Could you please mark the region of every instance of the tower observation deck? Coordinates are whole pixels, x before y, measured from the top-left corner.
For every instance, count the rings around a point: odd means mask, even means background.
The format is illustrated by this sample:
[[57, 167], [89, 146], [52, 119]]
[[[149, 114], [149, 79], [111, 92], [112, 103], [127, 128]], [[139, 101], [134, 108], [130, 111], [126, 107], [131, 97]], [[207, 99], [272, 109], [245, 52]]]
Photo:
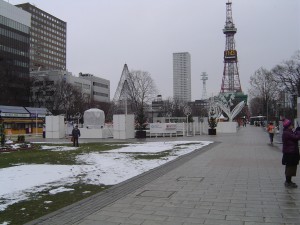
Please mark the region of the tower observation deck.
[[221, 89], [220, 93], [235, 93], [237, 92], [242, 93], [237, 62], [238, 62], [238, 58], [236, 49], [235, 48], [235, 43], [234, 36], [237, 31], [237, 30], [233, 22], [232, 15], [232, 4], [229, 0], [226, 4], [226, 22], [223, 31], [226, 37], [225, 49], [224, 54], [224, 66], [222, 82]]

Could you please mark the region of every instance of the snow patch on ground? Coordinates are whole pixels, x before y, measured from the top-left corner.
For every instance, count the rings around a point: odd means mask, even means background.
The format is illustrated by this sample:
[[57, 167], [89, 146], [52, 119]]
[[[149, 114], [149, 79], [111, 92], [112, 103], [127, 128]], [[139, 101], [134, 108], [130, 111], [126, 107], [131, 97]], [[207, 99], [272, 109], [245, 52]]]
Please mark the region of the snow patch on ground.
[[[74, 184], [79, 181], [87, 184], [102, 185], [114, 185], [157, 167], [176, 158], [212, 143], [208, 141], [174, 141], [172, 142], [153, 142], [129, 144], [122, 148], [104, 152], [94, 152], [77, 156], [77, 161], [85, 165], [49, 165], [45, 164], [21, 165], [0, 169], [0, 211], [4, 210], [10, 205], [29, 198], [30, 194], [48, 190], [50, 194], [54, 194], [65, 191], [71, 191], [74, 189], [68, 189], [63, 186]], [[145, 159], [135, 159], [134, 156], [138, 154], [155, 154], [165, 151], [170, 151], [169, 155], [163, 158], [147, 160]], [[43, 150], [64, 151], [77, 149], [73, 147], [57, 146], [43, 146]]]

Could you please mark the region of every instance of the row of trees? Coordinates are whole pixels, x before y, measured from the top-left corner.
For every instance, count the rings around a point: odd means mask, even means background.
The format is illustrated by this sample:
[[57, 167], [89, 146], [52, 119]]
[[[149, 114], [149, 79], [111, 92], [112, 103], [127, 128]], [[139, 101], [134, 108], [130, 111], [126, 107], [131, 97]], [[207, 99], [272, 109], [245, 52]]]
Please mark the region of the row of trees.
[[75, 86], [71, 84], [66, 82], [63, 79], [56, 82], [51, 81], [46, 77], [42, 79], [37, 79], [33, 77], [30, 82], [31, 86], [30, 103], [35, 107], [45, 107], [55, 115], [59, 115], [64, 114], [67, 120], [73, 119], [78, 112], [81, 114], [86, 110], [92, 108], [100, 108], [107, 113], [109, 111], [110, 103], [104, 102], [97, 102], [90, 98], [90, 95], [83, 94], [80, 89]]
[[[157, 96], [157, 89], [155, 84], [151, 76], [151, 74], [145, 71], [137, 70], [132, 70], [128, 75], [125, 81], [124, 80], [123, 88], [121, 92], [119, 102], [112, 102], [110, 113], [107, 114], [109, 119], [115, 113], [125, 113], [126, 110], [129, 113], [134, 113], [136, 118], [137, 128], [144, 129], [146, 124], [150, 121], [149, 118], [149, 113], [153, 113], [152, 102]], [[158, 117], [163, 117], [161, 116], [168, 117], [174, 116], [177, 117], [184, 116], [184, 108], [185, 104], [176, 100], [169, 98], [168, 100], [160, 102], [160, 106], [155, 111]]]
[[[112, 112], [119, 113], [125, 113], [126, 110], [129, 113], [134, 113], [136, 118], [137, 128], [144, 129], [146, 124], [149, 122], [153, 122], [153, 114], [158, 117], [186, 117], [187, 115], [185, 112], [188, 107], [187, 103], [177, 99], [169, 98], [165, 100], [160, 99], [156, 99], [157, 95], [157, 91], [155, 83], [151, 77], [150, 73], [143, 71], [137, 70], [132, 70], [129, 74], [124, 82], [122, 92], [121, 90], [120, 98], [118, 102], [113, 102]], [[192, 116], [198, 116], [202, 117], [207, 116], [207, 107], [203, 105], [202, 107], [200, 106], [195, 107], [191, 106], [191, 113], [188, 117], [189, 122], [192, 122]], [[108, 116], [113, 116], [111, 115], [115, 113], [109, 113]]]
[[[68, 120], [73, 119], [78, 112], [82, 114], [86, 110], [92, 108], [99, 108], [104, 111], [107, 121], [112, 121], [112, 114], [125, 113], [124, 104], [124, 99], [126, 99], [128, 109], [128, 113], [135, 113], [137, 123], [143, 126], [147, 122], [149, 122], [149, 114], [153, 110], [151, 105], [153, 100], [157, 97], [157, 88], [149, 72], [138, 70], [132, 70], [129, 74], [123, 85], [120, 101], [118, 102], [97, 102], [91, 99], [90, 95], [82, 93], [80, 89], [62, 79], [55, 82], [50, 80], [46, 77], [42, 78], [36, 78], [32, 77], [30, 83], [31, 88], [30, 101], [31, 105], [37, 107], [45, 107], [55, 115], [64, 114]], [[169, 98], [168, 100], [162, 101], [159, 108], [156, 112], [156, 116], [174, 116], [179, 117], [184, 116], [184, 104], [180, 101]]]
[[289, 59], [284, 61], [278, 65], [274, 66], [271, 70], [264, 68], [263, 67], [257, 70], [250, 78], [250, 87], [249, 91], [250, 99], [249, 110], [250, 108], [251, 115], [263, 115], [268, 117], [267, 120], [276, 120], [280, 119], [280, 116], [291, 119], [296, 117], [296, 98], [300, 96], [300, 49]]

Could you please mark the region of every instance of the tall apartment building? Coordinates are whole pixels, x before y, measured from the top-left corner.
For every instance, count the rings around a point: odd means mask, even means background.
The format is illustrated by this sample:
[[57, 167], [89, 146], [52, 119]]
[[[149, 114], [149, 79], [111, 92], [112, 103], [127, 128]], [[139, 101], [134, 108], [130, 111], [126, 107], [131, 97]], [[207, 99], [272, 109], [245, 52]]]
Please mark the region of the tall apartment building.
[[29, 102], [29, 48], [31, 16], [30, 14], [4, 1], [0, 0], [0, 88], [1, 92], [0, 97], [0, 104], [5, 105], [11, 105], [28, 106]]
[[31, 20], [30, 43], [30, 71], [41, 70], [66, 70], [66, 39], [67, 23], [44, 11], [40, 9], [35, 6], [27, 3], [16, 5], [16, 6], [28, 12], [32, 15]]
[[191, 58], [190, 53], [186, 52], [182, 52], [180, 53], [173, 53], [173, 98], [180, 101], [187, 102], [191, 101]]

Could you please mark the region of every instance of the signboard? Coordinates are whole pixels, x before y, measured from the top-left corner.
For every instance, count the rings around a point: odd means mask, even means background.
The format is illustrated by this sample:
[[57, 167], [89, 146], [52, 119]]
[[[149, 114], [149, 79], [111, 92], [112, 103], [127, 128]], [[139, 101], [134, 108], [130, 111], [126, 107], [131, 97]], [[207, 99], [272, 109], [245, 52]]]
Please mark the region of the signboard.
[[150, 133], [157, 133], [155, 134], [162, 133], [176, 133], [176, 129], [177, 127], [176, 123], [151, 123], [150, 126]]
[[41, 114], [31, 113], [30, 116], [30, 118], [37, 118], [35, 117], [40, 118], [44, 118], [47, 116], [43, 114]]
[[224, 59], [227, 60], [237, 60], [237, 51], [235, 50], [225, 50], [224, 53]]
[[14, 113], [3, 113], [2, 111], [1, 116], [4, 117], [21, 117], [25, 118], [23, 117], [29, 118], [30, 116], [30, 114], [26, 114]]

